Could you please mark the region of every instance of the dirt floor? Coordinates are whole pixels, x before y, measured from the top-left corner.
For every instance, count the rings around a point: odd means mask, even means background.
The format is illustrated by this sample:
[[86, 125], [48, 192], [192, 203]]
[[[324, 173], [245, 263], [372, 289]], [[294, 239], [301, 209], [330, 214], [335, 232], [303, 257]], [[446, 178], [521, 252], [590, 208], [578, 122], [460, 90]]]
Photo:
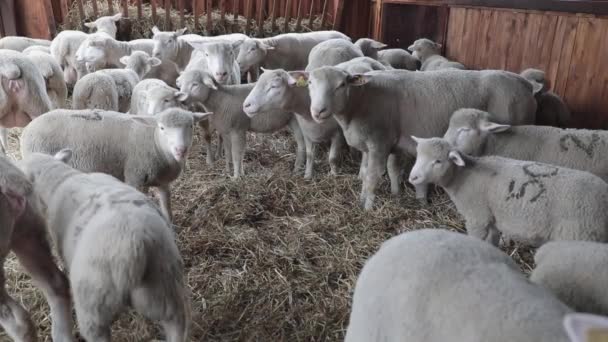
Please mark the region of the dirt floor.
[[[178, 244], [186, 266], [188, 283], [192, 292], [192, 341], [341, 341], [348, 321], [351, 297], [357, 275], [366, 259], [388, 238], [409, 230], [442, 226], [452, 230], [463, 231], [463, 223], [448, 197], [440, 191], [433, 191], [431, 205], [421, 206], [414, 198], [413, 189], [403, 183], [404, 193], [397, 198], [390, 196], [387, 178], [383, 182], [375, 211], [365, 212], [357, 206], [360, 183], [357, 178], [358, 162], [345, 157], [340, 177], [329, 176], [325, 150], [320, 155], [316, 164], [317, 176], [312, 182], [292, 173], [295, 145], [289, 133], [283, 132], [272, 135], [249, 135], [245, 166], [246, 176], [237, 181], [231, 180], [224, 171], [223, 160], [207, 167], [201, 153], [203, 141], [197, 134], [188, 163], [188, 169], [173, 185], [174, 221]], [[31, 312], [44, 341], [49, 341], [50, 324], [48, 307], [40, 292], [33, 285], [12, 257], [6, 264], [9, 291]], [[131, 312], [122, 315], [113, 327], [115, 341], [144, 341], [163, 337], [158, 326]], [[528, 273], [531, 266], [531, 251], [513, 246], [505, 249]], [[12, 130], [10, 142], [13, 155], [18, 157], [18, 130]], [[9, 339], [0, 334], [0, 341]]]

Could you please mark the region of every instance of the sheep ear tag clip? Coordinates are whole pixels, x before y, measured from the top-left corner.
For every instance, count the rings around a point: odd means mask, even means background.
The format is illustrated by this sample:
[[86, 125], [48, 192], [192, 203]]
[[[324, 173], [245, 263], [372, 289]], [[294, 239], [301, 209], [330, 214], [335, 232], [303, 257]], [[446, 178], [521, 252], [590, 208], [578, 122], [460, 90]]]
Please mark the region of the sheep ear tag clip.
[[306, 87], [308, 84], [307, 80], [302, 76], [301, 76], [297, 79], [296, 84], [296, 86], [299, 87]]

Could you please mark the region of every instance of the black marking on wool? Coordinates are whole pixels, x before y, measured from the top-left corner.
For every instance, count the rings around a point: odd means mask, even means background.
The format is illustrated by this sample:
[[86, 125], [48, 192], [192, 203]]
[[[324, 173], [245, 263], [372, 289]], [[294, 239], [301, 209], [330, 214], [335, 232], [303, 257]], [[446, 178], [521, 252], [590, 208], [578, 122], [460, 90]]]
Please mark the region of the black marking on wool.
[[519, 199], [524, 197], [529, 186], [534, 186], [538, 188], [538, 191], [530, 198], [529, 202], [532, 203], [536, 202], [542, 195], [546, 193], [546, 186], [543, 181], [543, 179], [550, 178], [558, 174], [559, 169], [556, 167], [548, 165], [536, 163], [530, 163], [532, 164], [527, 164], [522, 167], [523, 172], [528, 178], [528, 180], [521, 184], [517, 190], [516, 187], [516, 180], [512, 179], [509, 183], [508, 188], [508, 193], [506, 199], [507, 201], [511, 199]]
[[568, 140], [572, 141], [577, 148], [585, 152], [590, 158], [593, 157], [594, 151], [598, 144], [600, 140], [599, 134], [595, 133], [591, 134], [591, 139], [586, 145], [577, 135], [567, 133], [562, 136], [559, 141], [560, 147], [562, 151], [569, 151]]
[[73, 114], [72, 117], [83, 119], [89, 121], [101, 121], [102, 119], [102, 117], [99, 111], [94, 111], [90, 114]]

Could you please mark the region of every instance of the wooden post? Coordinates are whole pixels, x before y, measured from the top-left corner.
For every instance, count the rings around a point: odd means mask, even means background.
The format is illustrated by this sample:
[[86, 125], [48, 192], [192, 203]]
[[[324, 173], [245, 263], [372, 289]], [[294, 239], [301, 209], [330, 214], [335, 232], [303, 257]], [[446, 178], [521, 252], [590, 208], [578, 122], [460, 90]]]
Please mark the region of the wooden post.
[[83, 30], [85, 29], [84, 23], [85, 19], [85, 14], [82, 2], [82, 0], [76, 0], [78, 9], [80, 23], [79, 27]]
[[225, 15], [226, 13], [226, 1], [224, 0], [220, 0], [220, 5], [219, 3], [220, 9], [220, 25], [224, 27], [225, 27], [226, 23]]
[[137, 18], [141, 20], [143, 16], [142, 4], [142, 0], [136, 0], [137, 2]]
[[314, 30], [313, 28], [314, 22], [313, 13], [315, 5], [314, 1], [311, 1], [310, 5], [309, 16], [309, 28], [312, 32]]
[[156, 0], [151, 0], [151, 5], [152, 19], [154, 24], [156, 25], [157, 23], [157, 4]]
[[334, 30], [339, 30], [341, 22], [343, 9], [344, 9], [344, 0], [337, 0], [338, 4], [336, 9], [336, 13], [334, 15], [334, 20], [332, 28]]
[[289, 32], [289, 22], [291, 18], [291, 8], [292, 0], [286, 0], [285, 11], [284, 34]]
[[326, 17], [327, 15], [326, 11], [327, 9], [327, 5], [329, 0], [324, 0], [323, 5], [321, 17], [321, 23], [320, 30], [324, 30], [325, 26]]
[[263, 17], [265, 1], [263, 0], [258, 0], [257, 3], [257, 17], [258, 33], [258, 37], [261, 38], [264, 36], [264, 17]]
[[239, 0], [232, 0], [233, 2], [233, 21], [231, 27], [231, 32], [234, 32], [236, 27], [238, 27], [237, 22], [238, 18]]
[[113, 1], [111, 0], [107, 0], [108, 6], [108, 15], [110, 15], [114, 14], [113, 5]]
[[199, 27], [199, 10], [200, 12], [199, 4], [199, 0], [193, 0], [193, 8], [194, 26], [194, 31], [198, 31]]
[[92, 4], [93, 12], [94, 17], [97, 18], [98, 16], [98, 9], [97, 0], [92, 0]]
[[295, 31], [298, 32], [299, 32], [301, 27], [302, 13], [302, 0], [298, 0], [297, 15], [296, 26]]
[[165, 12], [165, 30], [168, 31], [172, 30], [170, 11], [171, 13], [171, 0], [165, 0], [164, 4]]
[[250, 34], [250, 24], [252, 16], [252, 8], [253, 0], [246, 0], [245, 16], [246, 18], [245, 30], [245, 34], [248, 35]]
[[182, 28], [184, 27], [184, 0], [178, 0], [177, 6], [178, 4], [179, 18], [179, 27]]
[[271, 33], [272, 31], [273, 35], [276, 30], [276, 22], [275, 24], [276, 16], [276, 10], [277, 0], [272, 0], [271, 15]]
[[211, 35], [213, 21], [212, 17], [213, 5], [213, 1], [211, 0], [207, 0], [207, 4], [206, 8], [207, 12], [207, 18], [206, 27], [207, 35]]
[[129, 17], [128, 6], [128, 1], [126, 0], [122, 0], [121, 3], [122, 3], [123, 11], [123, 16], [124, 18], [128, 18]]

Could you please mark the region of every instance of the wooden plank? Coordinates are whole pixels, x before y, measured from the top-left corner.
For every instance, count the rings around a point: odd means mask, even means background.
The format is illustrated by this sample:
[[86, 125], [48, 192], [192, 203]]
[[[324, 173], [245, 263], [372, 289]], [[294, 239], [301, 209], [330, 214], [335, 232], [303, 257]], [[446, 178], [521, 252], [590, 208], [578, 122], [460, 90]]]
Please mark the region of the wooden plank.
[[199, 1], [201, 0], [193, 0], [193, 10], [194, 30], [197, 31], [199, 30], [199, 24], [200, 26], [199, 20], [199, 16], [200, 10]]
[[233, 21], [235, 24], [238, 18], [239, 0], [233, 0]]
[[462, 59], [454, 59], [460, 62], [466, 66], [473, 65], [475, 61], [477, 49], [473, 48], [478, 44], [479, 37], [482, 33], [479, 28], [483, 11], [475, 9], [467, 9], [466, 14], [464, 19], [466, 24], [463, 29], [462, 33], [461, 44], [464, 48], [462, 52]]
[[43, 2], [44, 8], [44, 10], [46, 14], [45, 18], [48, 25], [48, 29], [49, 39], [53, 37], [57, 34], [57, 29], [55, 21], [53, 15], [53, 10], [51, 2], [51, 0], [44, 0]]
[[226, 1], [224, 0], [220, 0], [220, 5], [219, 3], [220, 9], [220, 24], [225, 27], [226, 23]]
[[302, 10], [303, 0], [298, 0], [297, 12], [296, 17], [297, 15], [295, 31], [298, 32], [300, 31], [301, 26], [302, 14]]
[[171, 9], [171, 0], [166, 0], [164, 1], [165, 17], [165, 30], [168, 31], [172, 30], [171, 19], [170, 15]]
[[314, 30], [314, 26], [313, 28], [314, 22], [314, 17], [313, 13], [314, 9], [314, 1], [310, 3], [309, 17], [309, 21], [308, 26], [310, 30]]
[[16, 18], [18, 15], [15, 10], [15, 6], [14, 2], [10, 1], [0, 1], [0, 21], [2, 21], [3, 27], [3, 35], [17, 35], [17, 31]]
[[181, 28], [185, 27], [184, 12], [184, 0], [178, 0], [177, 3], [179, 14], [179, 28]]
[[207, 0], [206, 11], [207, 16], [206, 25], [206, 31], [207, 35], [211, 35], [212, 28], [213, 22], [212, 16], [213, 8], [213, 4], [212, 0]]
[[245, 27], [245, 34], [248, 35], [250, 34], [250, 24], [252, 16], [252, 8], [253, 0], [244, 0], [246, 1], [245, 16], [246, 20]]
[[464, 39], [465, 21], [468, 10], [463, 8], [450, 8], [450, 17], [448, 27], [446, 49], [446, 56], [450, 59], [465, 62], [466, 58], [466, 51], [464, 43]]
[[[493, 19], [494, 12], [489, 10], [480, 10], [481, 17], [480, 20], [479, 34], [477, 40], [477, 47], [475, 55], [474, 63], [473, 63], [467, 67], [478, 69], [485, 68], [487, 64], [485, 54], [492, 48], [490, 44], [494, 38], [492, 37], [490, 32], [487, 32], [490, 30]], [[472, 48], [470, 47], [462, 47], [465, 49]]]
[[568, 78], [570, 66], [571, 65], [579, 19], [575, 17], [568, 17], [564, 16], [558, 18], [555, 32], [555, 36], [551, 54], [549, 68], [545, 70], [548, 77], [551, 81], [553, 90], [559, 94], [564, 94]]
[[108, 8], [108, 15], [110, 15], [114, 14], [113, 4], [113, 0], [107, 0]]
[[129, 17], [128, 6], [128, 1], [126, 0], [121, 0], [122, 5], [123, 15], [121, 15], [125, 18], [127, 18]]
[[283, 32], [288, 33], [289, 31], [289, 23], [291, 19], [291, 12], [292, 0], [286, 0], [285, 7], [285, 13], [284, 18], [285, 16], [284, 28]]
[[271, 19], [271, 32], [276, 32], [276, 13], [277, 1], [279, 0], [272, 0], [272, 4], [270, 13]]
[[93, 11], [93, 15], [96, 19], [98, 16], [98, 7], [97, 0], [91, 0], [92, 7]]
[[156, 25], [157, 21], [157, 0], [150, 0], [151, 7], [152, 19], [155, 25]]
[[257, 17], [258, 33], [258, 37], [261, 37], [260, 38], [264, 36], [264, 15], [263, 17], [264, 11], [265, 1], [263, 0], [257, 0], [257, 5], [256, 3], [257, 9]]
[[138, 20], [141, 20], [143, 16], [142, 1], [143, 0], [136, 0], [137, 10], [137, 16]]
[[[540, 33], [538, 38], [537, 47], [536, 49], [539, 51], [536, 64], [541, 70], [548, 71], [550, 66], [550, 61], [553, 49], [554, 40], [557, 25], [558, 17], [546, 15], [542, 19], [540, 29]], [[551, 75], [550, 72], [546, 75], [549, 79], [554, 80], [556, 75]]]
[[539, 68], [539, 62], [538, 58], [539, 54], [539, 35], [541, 34], [540, 30], [543, 18], [543, 14], [529, 13], [527, 14], [527, 27], [523, 36], [523, 44], [521, 62], [521, 69], [522, 71], [527, 68]]
[[340, 30], [343, 11], [344, 9], [344, 0], [337, 0], [337, 4], [336, 9], [334, 15], [334, 21], [332, 27], [333, 30]]
[[512, 12], [511, 27], [510, 36], [507, 47], [507, 60], [506, 69], [519, 74], [522, 70], [522, 64], [523, 50], [526, 42], [520, 38], [524, 36], [527, 29], [528, 23], [528, 14], [521, 12]]
[[[52, 13], [52, 6], [48, 0], [20, 0], [13, 3], [13, 12], [6, 16], [2, 13], [2, 19], [9, 17], [4, 23], [6, 31], [12, 30], [14, 26], [18, 35], [36, 38], [51, 39], [54, 19]], [[1, 8], [11, 10], [10, 6], [4, 4]]]
[[[322, 9], [321, 18], [320, 30], [324, 30], [326, 21], [328, 4], [328, 0], [323, 0], [323, 5]], [[380, 0], [376, 0], [378, 1]]]

